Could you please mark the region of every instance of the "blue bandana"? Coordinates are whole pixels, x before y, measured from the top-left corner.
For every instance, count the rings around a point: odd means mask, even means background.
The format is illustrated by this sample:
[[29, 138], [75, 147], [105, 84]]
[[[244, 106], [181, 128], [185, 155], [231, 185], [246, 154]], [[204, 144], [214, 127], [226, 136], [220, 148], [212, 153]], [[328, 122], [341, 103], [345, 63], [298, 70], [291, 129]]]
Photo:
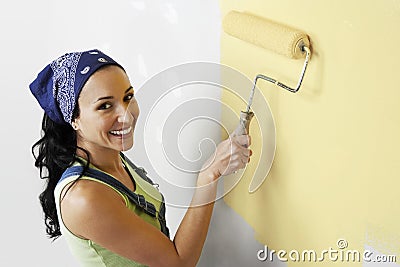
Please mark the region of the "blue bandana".
[[59, 124], [71, 124], [72, 116], [80, 93], [85, 83], [94, 72], [105, 65], [117, 65], [123, 69], [124, 68], [111, 58], [100, 51], [95, 49], [90, 51], [66, 53], [49, 64], [40, 72], [35, 80], [29, 86], [32, 93], [51, 120]]

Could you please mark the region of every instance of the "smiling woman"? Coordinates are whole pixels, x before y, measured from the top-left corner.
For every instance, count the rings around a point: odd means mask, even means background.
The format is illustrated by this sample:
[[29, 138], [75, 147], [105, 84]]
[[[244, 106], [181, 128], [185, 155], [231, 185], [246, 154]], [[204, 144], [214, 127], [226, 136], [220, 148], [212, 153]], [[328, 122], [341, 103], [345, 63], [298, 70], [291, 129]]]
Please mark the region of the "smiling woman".
[[35, 158], [35, 164], [40, 170], [41, 177], [47, 180], [46, 188], [39, 197], [43, 208], [48, 235], [52, 238], [56, 238], [63, 234], [72, 252], [82, 265], [87, 267], [110, 266], [195, 266], [199, 259], [208, 230], [217, 190], [217, 179], [222, 175], [227, 175], [245, 167], [251, 155], [250, 140], [247, 135], [235, 136], [221, 142], [198, 174], [197, 185], [192, 201], [172, 241], [165, 221], [165, 207], [162, 194], [153, 186], [151, 180], [144, 175], [121, 152], [132, 148], [135, 127], [139, 114], [139, 108], [135, 98], [133, 88], [123, 67], [99, 50], [68, 53], [55, 60], [43, 69], [29, 87], [45, 112], [42, 127], [43, 137], [31, 147]]
[[90, 77], [82, 90], [79, 98], [80, 116], [75, 119], [72, 123], [72, 127], [77, 131], [77, 138], [78, 146], [85, 148], [94, 153], [101, 153], [104, 159], [108, 161], [108, 157], [104, 157], [110, 151], [125, 151], [131, 148], [133, 144], [133, 132], [139, 113], [139, 108], [134, 96], [134, 91], [125, 72], [120, 67], [109, 65], [99, 70]]

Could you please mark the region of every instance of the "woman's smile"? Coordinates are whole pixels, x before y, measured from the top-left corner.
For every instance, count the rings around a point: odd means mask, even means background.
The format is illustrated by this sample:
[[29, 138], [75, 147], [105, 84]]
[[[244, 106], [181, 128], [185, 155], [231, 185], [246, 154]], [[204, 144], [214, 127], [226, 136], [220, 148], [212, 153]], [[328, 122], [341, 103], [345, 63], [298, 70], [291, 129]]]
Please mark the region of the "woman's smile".
[[131, 135], [132, 131], [132, 126], [128, 127], [124, 129], [118, 130], [113, 130], [109, 132], [111, 135], [122, 138], [123, 137], [128, 137], [126, 136]]

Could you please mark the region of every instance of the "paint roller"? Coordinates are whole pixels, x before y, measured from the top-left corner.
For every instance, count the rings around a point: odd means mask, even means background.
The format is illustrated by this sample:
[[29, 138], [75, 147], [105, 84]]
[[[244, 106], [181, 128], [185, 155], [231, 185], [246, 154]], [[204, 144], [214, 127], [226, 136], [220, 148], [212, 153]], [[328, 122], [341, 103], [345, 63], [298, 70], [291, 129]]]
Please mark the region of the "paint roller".
[[249, 131], [250, 122], [254, 115], [250, 110], [258, 78], [263, 79], [291, 92], [296, 93], [300, 88], [311, 54], [309, 38], [306, 33], [288, 26], [244, 12], [230, 11], [224, 18], [222, 24], [224, 31], [228, 34], [239, 39], [274, 52], [292, 59], [305, 58], [303, 68], [297, 85], [294, 89], [277, 80], [262, 74], [258, 74], [254, 80], [253, 87], [250, 93], [249, 102], [248, 100], [246, 111], [241, 111], [239, 124], [233, 134], [240, 135], [247, 134]]
[[224, 18], [222, 23], [224, 32], [232, 36], [247, 42], [287, 57], [293, 59], [305, 58], [303, 68], [297, 85], [294, 89], [277, 80], [262, 74], [258, 74], [255, 78], [248, 102], [246, 111], [241, 111], [239, 123], [233, 134], [238, 135], [248, 134], [250, 122], [254, 115], [250, 110], [258, 79], [263, 79], [291, 92], [296, 93], [300, 88], [311, 54], [309, 38], [304, 32], [275, 22], [267, 19], [263, 18], [244, 12], [230, 11]]
[[[241, 111], [240, 116], [239, 124], [232, 135], [241, 135], [248, 134], [250, 122], [254, 115], [250, 110], [254, 95], [257, 81], [261, 79], [265, 80], [293, 93], [295, 93], [300, 89], [311, 54], [310, 43], [308, 35], [301, 31], [275, 22], [270, 20], [249, 14], [244, 12], [230, 11], [224, 18], [222, 23], [224, 31], [228, 34], [239, 39], [287, 57], [293, 59], [305, 58], [302, 70], [297, 84], [295, 88], [286, 85], [275, 79], [262, 74], [256, 75], [247, 105], [246, 111]], [[253, 178], [249, 186], [249, 193], [254, 193], [262, 184], [266, 177], [261, 180]]]

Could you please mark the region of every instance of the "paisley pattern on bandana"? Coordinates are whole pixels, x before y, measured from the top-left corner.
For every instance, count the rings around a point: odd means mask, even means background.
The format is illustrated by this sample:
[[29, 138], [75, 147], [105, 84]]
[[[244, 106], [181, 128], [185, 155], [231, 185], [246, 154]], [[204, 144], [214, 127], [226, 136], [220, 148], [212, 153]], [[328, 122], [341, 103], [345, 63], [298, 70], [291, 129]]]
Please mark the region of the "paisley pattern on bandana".
[[94, 72], [106, 65], [114, 65], [118, 66], [123, 70], [125, 69], [110, 57], [96, 49], [87, 51], [66, 53], [53, 61], [40, 71], [36, 78], [29, 86], [32, 93], [49, 118], [54, 122], [58, 124], [71, 124], [73, 113], [78, 101], [79, 95], [84, 85]]
[[72, 115], [73, 111], [75, 107], [75, 92], [74, 88], [75, 82], [75, 76], [77, 69], [78, 63], [83, 52], [76, 52], [74, 53], [68, 53], [64, 55], [53, 61], [50, 65], [54, 73], [53, 78], [53, 96], [57, 101], [59, 105], [60, 109], [65, 121], [71, 123]]

